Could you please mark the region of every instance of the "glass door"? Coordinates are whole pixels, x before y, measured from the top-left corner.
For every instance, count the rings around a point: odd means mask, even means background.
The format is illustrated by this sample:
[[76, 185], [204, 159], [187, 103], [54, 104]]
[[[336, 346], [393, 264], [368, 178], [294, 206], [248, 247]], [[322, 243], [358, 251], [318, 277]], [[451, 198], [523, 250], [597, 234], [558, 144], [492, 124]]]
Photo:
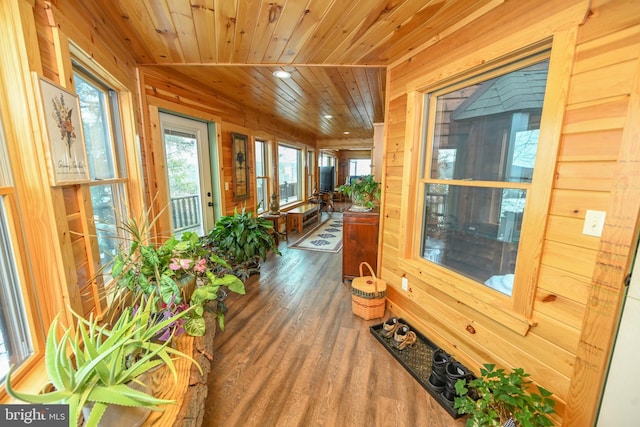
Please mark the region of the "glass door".
[[213, 191], [208, 127], [206, 123], [165, 113], [160, 113], [161, 129], [163, 141], [170, 205], [170, 211], [172, 230], [179, 237], [184, 231], [193, 231], [202, 236], [214, 226], [214, 210], [217, 197]]

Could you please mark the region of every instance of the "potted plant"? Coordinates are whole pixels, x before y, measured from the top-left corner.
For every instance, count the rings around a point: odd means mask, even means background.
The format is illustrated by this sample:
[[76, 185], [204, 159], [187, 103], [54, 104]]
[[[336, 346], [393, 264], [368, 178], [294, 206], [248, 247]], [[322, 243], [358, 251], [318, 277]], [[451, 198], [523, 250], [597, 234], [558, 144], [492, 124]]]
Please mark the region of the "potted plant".
[[466, 425], [470, 427], [489, 426], [502, 426], [506, 425], [526, 427], [552, 426], [553, 422], [547, 416], [554, 413], [555, 401], [549, 396], [553, 394], [541, 387], [537, 387], [538, 393], [530, 391], [531, 381], [527, 380], [530, 375], [524, 372], [523, 368], [517, 368], [507, 374], [504, 369], [496, 369], [494, 364], [485, 364], [481, 371], [481, 376], [470, 381], [458, 380], [455, 385], [458, 396], [454, 401], [454, 407], [461, 414], [470, 414]]
[[215, 226], [206, 237], [206, 247], [217, 253], [231, 266], [233, 274], [245, 280], [250, 276], [259, 272], [260, 260], [264, 261], [270, 251], [281, 255], [275, 243], [273, 225], [270, 221], [256, 216], [244, 208], [239, 213], [236, 207], [233, 215], [220, 217], [216, 222]]
[[381, 193], [380, 183], [375, 181], [373, 175], [368, 175], [360, 178], [349, 184], [345, 184], [338, 187], [337, 191], [352, 199], [353, 206], [349, 210], [358, 211], [369, 211], [373, 209], [375, 201], [379, 200]]
[[[184, 331], [193, 336], [202, 336], [205, 332], [204, 312], [209, 302], [217, 300], [219, 290], [223, 286], [236, 293], [245, 294], [244, 283], [232, 274], [227, 274], [229, 267], [225, 260], [208, 250], [199, 236], [192, 232], [184, 232], [179, 240], [174, 235], [161, 244], [155, 244], [147, 238], [146, 228], [134, 220], [128, 220], [123, 227], [127, 240], [111, 262], [112, 289], [116, 297], [110, 308], [111, 312], [117, 314], [124, 306], [133, 306], [152, 297], [157, 315], [167, 318], [185, 310], [189, 307], [194, 307], [185, 317], [167, 327], [162, 333], [160, 339], [166, 338], [174, 332], [180, 333]], [[220, 327], [224, 330], [224, 310], [218, 309], [216, 313]]]
[[78, 324], [74, 331], [70, 328], [64, 329], [64, 334], [58, 339], [58, 317], [50, 325], [45, 345], [45, 364], [50, 383], [45, 392], [38, 394], [21, 393], [13, 388], [11, 382], [11, 369], [7, 374], [5, 382], [7, 392], [12, 398], [31, 403], [67, 403], [70, 408], [70, 425], [75, 426], [83, 418], [83, 408], [90, 408], [86, 421], [86, 427], [97, 426], [109, 406], [121, 405], [120, 411], [128, 407], [140, 407], [161, 411], [160, 405], [175, 403], [175, 401], [157, 398], [138, 388], [141, 376], [164, 364], [171, 370], [175, 381], [177, 376], [173, 358], [178, 357], [187, 359], [199, 366], [191, 357], [169, 346], [167, 341], [161, 344], [151, 341], [159, 330], [189, 313], [185, 311], [169, 318], [155, 321], [152, 304], [151, 300], [136, 309], [128, 306], [110, 330], [101, 326], [93, 317], [86, 319], [74, 312]]

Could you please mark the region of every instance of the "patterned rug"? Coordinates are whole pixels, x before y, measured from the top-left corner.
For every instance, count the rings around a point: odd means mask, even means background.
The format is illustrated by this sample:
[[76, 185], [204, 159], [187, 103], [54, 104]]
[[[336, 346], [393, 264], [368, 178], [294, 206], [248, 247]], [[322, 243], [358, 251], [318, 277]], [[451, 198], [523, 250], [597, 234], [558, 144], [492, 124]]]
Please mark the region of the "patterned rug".
[[290, 248], [307, 250], [311, 251], [330, 252], [334, 253], [339, 252], [342, 248], [342, 213], [332, 213], [331, 217], [309, 232], [293, 244], [289, 246]]

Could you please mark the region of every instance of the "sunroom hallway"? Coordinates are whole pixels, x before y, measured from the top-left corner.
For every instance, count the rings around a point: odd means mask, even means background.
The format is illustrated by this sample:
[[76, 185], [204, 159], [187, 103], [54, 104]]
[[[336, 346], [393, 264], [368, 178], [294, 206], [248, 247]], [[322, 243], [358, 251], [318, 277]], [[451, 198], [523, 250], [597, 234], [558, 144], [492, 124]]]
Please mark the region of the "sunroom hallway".
[[233, 294], [227, 299], [226, 330], [217, 332], [214, 341], [214, 359], [208, 382], [209, 389], [203, 426], [281, 427], [296, 426], [423, 426], [444, 427], [465, 425], [462, 420], [454, 420], [372, 336], [368, 327], [384, 320], [365, 321], [352, 314], [349, 287], [341, 282], [341, 253], [329, 253], [289, 250], [286, 241], [280, 243], [281, 256], [272, 256], [262, 265], [260, 279], [247, 285], [247, 294], [243, 296]]

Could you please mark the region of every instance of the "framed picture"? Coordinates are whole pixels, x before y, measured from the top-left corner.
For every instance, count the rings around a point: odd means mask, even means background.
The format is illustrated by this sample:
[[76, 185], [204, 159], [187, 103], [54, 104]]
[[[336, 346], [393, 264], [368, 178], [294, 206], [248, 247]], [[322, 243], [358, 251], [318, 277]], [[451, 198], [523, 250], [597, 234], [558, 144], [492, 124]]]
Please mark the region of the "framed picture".
[[51, 184], [54, 186], [86, 182], [90, 180], [85, 142], [83, 132], [79, 100], [78, 96], [62, 87], [33, 72], [34, 79], [40, 99], [42, 123], [46, 131], [45, 139], [47, 147], [46, 153], [50, 167]]
[[243, 200], [249, 198], [249, 178], [248, 155], [248, 136], [236, 133], [231, 133], [232, 139], [233, 171], [234, 201]]

